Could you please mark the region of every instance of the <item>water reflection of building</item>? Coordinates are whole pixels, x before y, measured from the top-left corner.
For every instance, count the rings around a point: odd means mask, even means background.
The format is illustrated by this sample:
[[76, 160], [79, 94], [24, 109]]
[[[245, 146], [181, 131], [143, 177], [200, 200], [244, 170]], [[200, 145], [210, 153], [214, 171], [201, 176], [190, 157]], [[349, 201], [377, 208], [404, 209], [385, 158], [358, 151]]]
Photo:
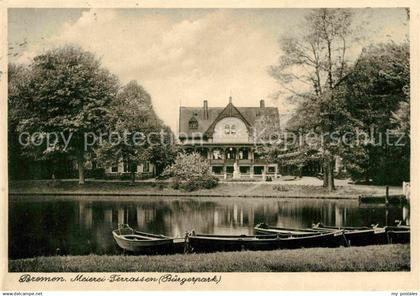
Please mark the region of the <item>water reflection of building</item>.
[[217, 227], [219, 224], [219, 217], [218, 213], [219, 214], [217, 210], [215, 211], [214, 212], [214, 222], [213, 222], [215, 227]]
[[321, 222], [327, 224], [339, 226], [368, 226], [372, 224], [387, 225], [392, 225], [395, 220], [402, 220], [404, 224], [409, 224], [409, 207], [388, 207], [376, 205], [361, 206], [355, 201], [277, 200], [261, 200], [255, 201], [251, 199], [244, 200], [232, 199], [233, 200], [201, 201], [185, 200], [150, 202], [109, 204], [94, 203], [85, 201], [78, 202], [78, 222], [85, 230], [105, 229], [109, 231], [118, 224], [127, 224], [144, 231], [176, 236], [183, 236], [186, 231], [194, 230], [199, 233], [242, 234], [252, 234], [255, 224], [263, 222], [282, 227], [310, 227], [312, 223]]
[[336, 205], [334, 206], [335, 210], [335, 225], [340, 227], [343, 226], [343, 213], [342, 209], [341, 209]]
[[112, 217], [112, 209], [110, 208], [104, 210], [104, 222], [109, 225], [112, 225], [113, 220]]
[[151, 208], [142, 208], [141, 206], [137, 206], [136, 208], [137, 226], [140, 228], [142, 228], [146, 226], [146, 224], [155, 220], [155, 209]]
[[91, 203], [89, 202], [82, 201], [80, 202], [79, 203], [79, 225], [81, 225], [88, 229], [92, 229], [93, 219]]
[[122, 224], [126, 224], [125, 216], [125, 212], [124, 208], [120, 207], [119, 209], [118, 207], [117, 214], [118, 212], [117, 220], [119, 225]]

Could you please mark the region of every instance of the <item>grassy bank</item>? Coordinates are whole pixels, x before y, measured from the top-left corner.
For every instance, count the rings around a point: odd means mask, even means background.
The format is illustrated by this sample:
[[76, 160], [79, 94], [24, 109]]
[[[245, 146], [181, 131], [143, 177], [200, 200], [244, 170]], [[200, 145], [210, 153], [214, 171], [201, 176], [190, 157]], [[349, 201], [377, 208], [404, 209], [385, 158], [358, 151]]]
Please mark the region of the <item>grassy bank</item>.
[[[235, 197], [304, 197], [327, 198], [358, 198], [359, 195], [384, 195], [385, 188], [381, 186], [353, 185], [337, 186], [336, 191], [329, 193], [327, 189], [321, 186], [309, 185], [300, 185], [262, 182], [238, 183], [221, 183], [216, 188], [199, 190], [192, 192], [187, 192], [171, 188], [170, 184], [166, 182], [157, 183], [155, 182], [139, 182], [132, 185], [127, 182], [111, 182], [89, 181], [80, 186], [76, 181], [63, 181], [53, 184], [48, 181], [20, 181], [10, 183], [9, 192], [13, 194], [29, 194], [33, 195], [40, 194], [87, 195], [121, 195], [178, 196], [212, 196]], [[395, 187], [390, 189], [390, 194], [401, 194], [401, 188]]]
[[328, 248], [265, 251], [227, 252], [204, 254], [182, 254], [162, 256], [98, 256], [94, 255], [84, 256], [41, 257], [30, 259], [9, 260], [9, 271], [14, 272], [272, 272], [341, 271], [410, 271], [410, 250], [409, 245], [385, 245], [383, 246], [376, 246], [341, 248], [332, 249]]

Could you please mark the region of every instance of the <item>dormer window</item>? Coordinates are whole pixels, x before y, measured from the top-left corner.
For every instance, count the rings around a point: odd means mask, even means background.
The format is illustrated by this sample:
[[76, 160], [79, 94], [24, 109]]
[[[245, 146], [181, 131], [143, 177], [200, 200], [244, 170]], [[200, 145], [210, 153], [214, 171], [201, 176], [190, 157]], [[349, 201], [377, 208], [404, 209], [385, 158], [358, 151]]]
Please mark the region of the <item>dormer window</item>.
[[224, 128], [226, 136], [228, 134], [230, 134], [230, 125], [228, 124], [226, 124]]
[[236, 133], [236, 126], [234, 124], [230, 125], [229, 124], [225, 124], [224, 129], [225, 134], [227, 135], [232, 134], [230, 135], [235, 135]]
[[231, 125], [230, 130], [230, 132], [232, 135], [236, 134], [236, 129], [235, 125]]
[[198, 123], [197, 119], [193, 116], [189, 121], [189, 129], [197, 129], [198, 127]]

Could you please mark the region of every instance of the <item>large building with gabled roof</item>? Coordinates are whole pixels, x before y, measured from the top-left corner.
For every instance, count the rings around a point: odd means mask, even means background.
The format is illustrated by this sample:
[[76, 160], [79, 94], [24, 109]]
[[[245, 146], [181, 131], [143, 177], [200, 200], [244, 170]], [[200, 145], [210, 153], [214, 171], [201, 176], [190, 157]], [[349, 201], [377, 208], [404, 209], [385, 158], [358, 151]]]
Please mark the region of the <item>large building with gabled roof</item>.
[[276, 178], [278, 173], [278, 165], [274, 163], [268, 163], [259, 153], [260, 147], [265, 144], [261, 141], [263, 135], [270, 131], [279, 130], [280, 124], [278, 108], [274, 107], [266, 107], [263, 99], [258, 107], [235, 107], [230, 96], [228, 105], [224, 107], [208, 107], [208, 101], [204, 100], [202, 107], [187, 107], [181, 106], [179, 110], [179, 130], [178, 137], [180, 145], [188, 152], [196, 151], [210, 161], [212, 173], [217, 176], [225, 179], [232, 178], [240, 179], [253, 178]]

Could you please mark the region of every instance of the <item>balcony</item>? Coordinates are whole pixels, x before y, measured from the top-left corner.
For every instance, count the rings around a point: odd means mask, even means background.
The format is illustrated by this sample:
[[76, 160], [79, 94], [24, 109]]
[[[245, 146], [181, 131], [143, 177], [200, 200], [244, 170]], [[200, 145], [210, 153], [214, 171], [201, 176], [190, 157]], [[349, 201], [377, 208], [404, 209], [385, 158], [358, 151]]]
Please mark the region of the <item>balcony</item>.
[[248, 164], [248, 165], [252, 164], [252, 160], [250, 159], [239, 159], [238, 162], [239, 165]]
[[234, 164], [236, 160], [234, 159], [226, 159], [225, 161], [226, 165], [233, 165]]
[[255, 159], [254, 162], [254, 164], [259, 164], [263, 165], [269, 163], [264, 159]]
[[211, 159], [210, 161], [211, 165], [215, 165], [220, 164], [218, 165], [223, 165], [225, 161], [224, 159]]

